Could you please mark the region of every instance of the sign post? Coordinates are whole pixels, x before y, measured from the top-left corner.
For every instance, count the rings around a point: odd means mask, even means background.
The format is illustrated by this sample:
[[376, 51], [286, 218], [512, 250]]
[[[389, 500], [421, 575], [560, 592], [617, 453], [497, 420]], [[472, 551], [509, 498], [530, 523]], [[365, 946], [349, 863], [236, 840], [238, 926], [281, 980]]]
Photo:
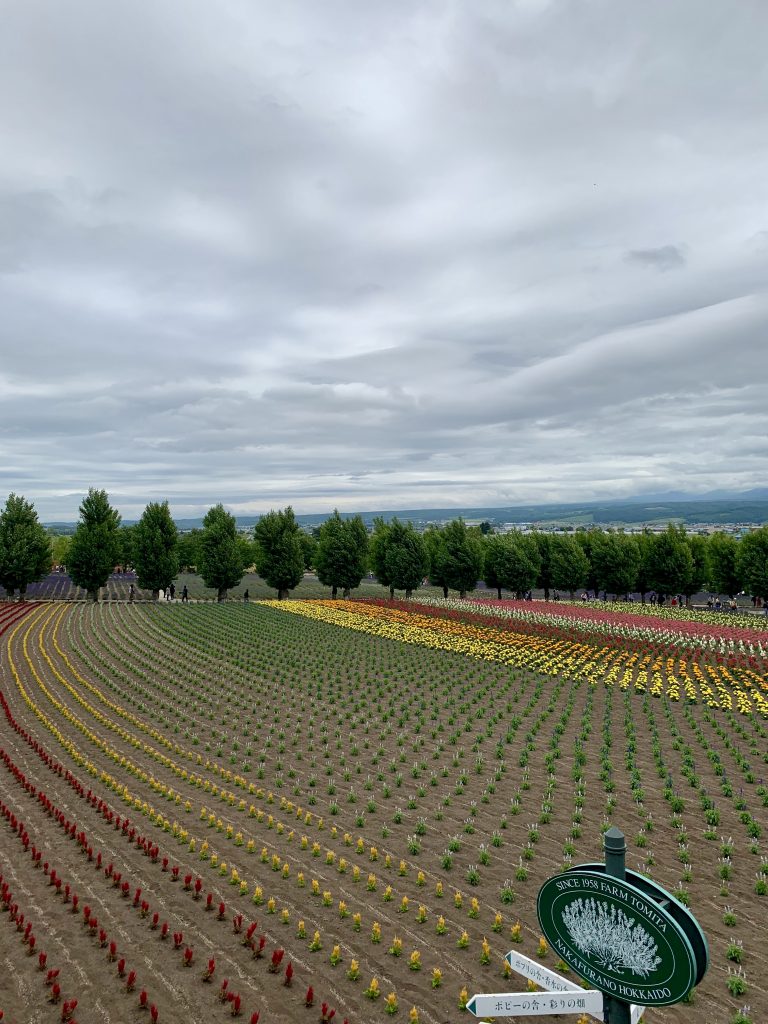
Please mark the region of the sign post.
[[[604, 835], [605, 870], [606, 876], [617, 878], [621, 881], [625, 881], [625, 870], [626, 844], [624, 834], [613, 825]], [[630, 1003], [610, 995], [605, 995], [604, 1002], [604, 1016], [605, 1024], [630, 1024]]]
[[625, 869], [625, 839], [620, 830], [611, 827], [604, 836], [605, 864], [577, 866], [547, 880], [541, 887], [536, 905], [541, 930], [555, 952], [581, 977], [604, 994], [605, 1024], [632, 1024], [632, 1003], [642, 1006], [667, 1006], [680, 1002], [702, 978], [708, 966], [707, 942], [693, 915], [660, 886]]
[[[546, 989], [550, 992], [577, 992], [582, 993], [586, 990], [574, 981], [563, 976], [539, 963], [516, 950], [511, 950], [505, 956], [505, 960], [513, 971], [533, 981], [539, 986]], [[643, 1016], [645, 1007], [632, 1004], [630, 1008], [630, 1024], [637, 1024]], [[602, 1014], [586, 1010], [599, 1019], [604, 1019]]]
[[670, 894], [646, 877], [625, 869], [626, 839], [620, 830], [612, 826], [604, 835], [605, 862], [577, 866], [545, 880], [537, 897], [537, 916], [543, 933], [550, 946], [571, 969], [594, 988], [586, 989], [513, 950], [505, 956], [510, 967], [547, 991], [477, 994], [467, 1000], [466, 1009], [477, 1017], [530, 1016], [589, 1013], [607, 1024], [637, 1024], [647, 1006], [668, 1006], [680, 1002], [703, 977], [710, 961], [706, 938], [692, 913]]
[[579, 989], [575, 991], [532, 992], [478, 994], [473, 996], [467, 1001], [466, 1009], [477, 1017], [537, 1016], [565, 1014], [571, 1015], [589, 1013], [598, 1017], [603, 1016], [604, 996], [600, 991]]

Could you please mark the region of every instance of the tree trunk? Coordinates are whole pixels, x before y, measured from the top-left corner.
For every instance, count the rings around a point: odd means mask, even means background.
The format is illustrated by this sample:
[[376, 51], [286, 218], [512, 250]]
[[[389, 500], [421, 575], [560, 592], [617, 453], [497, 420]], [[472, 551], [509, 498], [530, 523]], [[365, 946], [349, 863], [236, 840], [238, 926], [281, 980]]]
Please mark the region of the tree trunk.
[[336, 600], [337, 596], [338, 589], [336, 585], [335, 584], [332, 588], [332, 599]]
[[408, 589], [406, 589], [405, 595], [406, 599], [410, 599], [412, 596], [412, 590]]
[[99, 599], [99, 588], [90, 590], [87, 592], [89, 597], [94, 603], [98, 603]]
[[158, 601], [159, 599], [159, 589], [153, 589], [152, 592], [152, 600], [154, 601]]
[[465, 599], [466, 597], [466, 592], [465, 590], [461, 590], [459, 595], [460, 599]]
[[500, 601], [502, 598], [502, 589], [499, 585], [499, 587], [497, 587], [497, 599]]
[[550, 600], [550, 591], [548, 587], [544, 587], [544, 597], [547, 602]]
[[447, 601], [449, 594], [449, 589], [448, 587], [444, 585], [442, 589], [443, 589], [443, 596]]
[[19, 591], [19, 595], [18, 599], [19, 603], [23, 603], [25, 601], [25, 597], [27, 588], [27, 583], [20, 585]]
[[227, 588], [219, 588], [217, 594], [217, 602], [221, 603], [225, 601], [227, 597]]
[[390, 600], [394, 600], [394, 586], [390, 584], [389, 592]]
[[284, 588], [278, 588], [278, 600], [288, 599], [289, 595], [289, 591]]
[[575, 593], [572, 589], [569, 593], [570, 593], [570, 600], [573, 602], [575, 599]]
[[350, 597], [350, 588], [345, 588], [343, 592], [343, 598], [345, 599], [349, 599]]

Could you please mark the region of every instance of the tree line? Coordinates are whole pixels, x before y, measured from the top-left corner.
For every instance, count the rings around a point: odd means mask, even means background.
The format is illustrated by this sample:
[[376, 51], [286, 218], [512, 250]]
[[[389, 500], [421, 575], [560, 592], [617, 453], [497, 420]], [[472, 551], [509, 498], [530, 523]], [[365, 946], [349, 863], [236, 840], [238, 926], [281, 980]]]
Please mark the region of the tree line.
[[91, 488], [80, 505], [78, 523], [72, 538], [51, 538], [39, 521], [33, 504], [11, 493], [0, 515], [0, 583], [9, 595], [23, 597], [29, 584], [48, 575], [52, 562], [65, 563], [72, 580], [95, 600], [117, 565], [133, 566], [139, 586], [156, 596], [169, 587], [181, 569], [195, 570], [222, 601], [251, 566], [282, 599], [298, 586], [306, 570], [311, 569], [334, 596], [350, 594], [370, 571], [392, 596], [399, 590], [409, 597], [426, 581], [442, 589], [446, 598], [453, 591], [464, 597], [482, 581], [501, 597], [503, 589], [521, 597], [533, 590], [543, 590], [546, 599], [559, 590], [572, 596], [584, 589], [616, 598], [631, 594], [684, 595], [686, 599], [705, 589], [732, 596], [742, 591], [768, 599], [768, 525], [752, 531], [740, 540], [721, 532], [707, 536], [687, 535], [682, 527], [671, 525], [661, 533], [628, 534], [591, 528], [564, 535], [542, 532], [493, 534], [467, 525], [461, 518], [419, 534], [409, 522], [376, 520], [370, 535], [360, 515], [343, 519], [337, 511], [310, 535], [301, 530], [290, 507], [263, 515], [249, 536], [238, 531], [235, 517], [219, 503], [207, 512], [201, 529], [179, 535], [167, 502], [149, 502], [137, 524], [123, 526], [105, 491]]

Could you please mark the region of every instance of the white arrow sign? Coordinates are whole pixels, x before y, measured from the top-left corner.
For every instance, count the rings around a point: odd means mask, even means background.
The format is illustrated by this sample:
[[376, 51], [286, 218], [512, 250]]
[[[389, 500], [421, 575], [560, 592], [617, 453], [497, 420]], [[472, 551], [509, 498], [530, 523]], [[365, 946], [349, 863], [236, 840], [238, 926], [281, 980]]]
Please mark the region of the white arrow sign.
[[[516, 950], [511, 950], [506, 954], [505, 958], [512, 970], [526, 977], [542, 987], [546, 986], [551, 990], [558, 992], [585, 991], [575, 982], [560, 975]], [[646, 1007], [631, 1004], [631, 1024], [638, 1024], [644, 1013]], [[600, 1013], [592, 1015], [602, 1017], [602, 1009]]]
[[545, 986], [552, 990], [560, 992], [573, 991], [583, 991], [579, 985], [572, 981], [565, 978], [515, 950], [512, 950], [506, 954], [505, 958], [512, 970], [526, 977], [541, 986]]
[[602, 1016], [603, 1008], [603, 994], [595, 990], [581, 990], [577, 992], [538, 992], [483, 994], [474, 994], [467, 1003], [467, 1010], [477, 1017], [540, 1016], [548, 1015], [589, 1013], [598, 1016]]

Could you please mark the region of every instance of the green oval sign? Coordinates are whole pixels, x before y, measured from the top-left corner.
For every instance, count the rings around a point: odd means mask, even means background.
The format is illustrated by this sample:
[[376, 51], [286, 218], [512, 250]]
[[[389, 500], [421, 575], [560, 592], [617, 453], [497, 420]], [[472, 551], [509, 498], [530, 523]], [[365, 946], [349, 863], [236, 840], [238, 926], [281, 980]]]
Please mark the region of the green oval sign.
[[[700, 983], [709, 966], [709, 948], [706, 936], [691, 911], [669, 892], [647, 877], [630, 869], [626, 869], [626, 881], [638, 888], [656, 904], [661, 906], [675, 921], [685, 934], [691, 944], [697, 966], [695, 985]], [[590, 862], [577, 865], [567, 871], [589, 871], [606, 875], [606, 865], [600, 862]]]
[[571, 871], [553, 877], [545, 882], [538, 895], [537, 914], [544, 935], [558, 955], [595, 988], [626, 1002], [649, 1006], [671, 1005], [682, 1000], [694, 985], [697, 974], [697, 963], [690, 943], [683, 930], [667, 912], [632, 884], [597, 872]]

